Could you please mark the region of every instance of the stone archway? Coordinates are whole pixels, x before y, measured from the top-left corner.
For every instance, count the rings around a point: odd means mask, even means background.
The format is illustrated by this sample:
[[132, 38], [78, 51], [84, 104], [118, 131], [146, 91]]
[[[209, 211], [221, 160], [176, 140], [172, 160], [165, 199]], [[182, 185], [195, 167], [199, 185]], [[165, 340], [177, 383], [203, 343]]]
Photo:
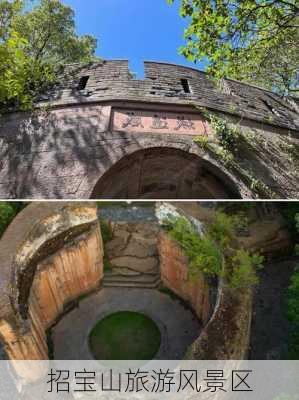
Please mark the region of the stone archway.
[[195, 155], [179, 149], [164, 147], [157, 147], [137, 151], [129, 155], [125, 156], [117, 162], [99, 179], [92, 193], [91, 198], [104, 199], [203, 199], [228, 198], [235, 199], [241, 197], [235, 185], [229, 177], [219, 169], [210, 163]]

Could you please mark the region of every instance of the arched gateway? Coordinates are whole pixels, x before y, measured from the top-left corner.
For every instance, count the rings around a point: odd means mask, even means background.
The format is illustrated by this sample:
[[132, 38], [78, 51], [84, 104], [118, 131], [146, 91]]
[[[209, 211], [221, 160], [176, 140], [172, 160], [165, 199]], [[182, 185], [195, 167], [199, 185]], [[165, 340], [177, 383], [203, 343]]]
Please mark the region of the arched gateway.
[[92, 193], [92, 198], [105, 199], [205, 199], [230, 198], [240, 198], [240, 195], [233, 181], [217, 167], [195, 155], [178, 149], [166, 147], [156, 147], [134, 152], [122, 158], [111, 167], [98, 181]]

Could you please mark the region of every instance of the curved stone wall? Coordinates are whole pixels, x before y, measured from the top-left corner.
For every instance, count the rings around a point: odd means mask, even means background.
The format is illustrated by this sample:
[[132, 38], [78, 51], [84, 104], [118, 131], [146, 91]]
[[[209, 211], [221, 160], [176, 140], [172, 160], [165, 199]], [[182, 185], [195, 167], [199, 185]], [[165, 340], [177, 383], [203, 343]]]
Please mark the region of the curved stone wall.
[[[203, 323], [203, 328], [197, 340], [191, 345], [186, 354], [186, 359], [219, 360], [246, 360], [250, 341], [250, 333], [252, 313], [253, 290], [249, 288], [235, 289], [230, 288], [221, 280], [218, 285], [216, 304], [212, 303], [210, 288], [203, 275], [194, 281], [188, 280], [188, 260], [179, 244], [170, 238], [166, 232], [161, 231], [159, 235], [158, 246], [160, 258], [161, 277], [163, 284], [184, 300], [188, 302], [198, 317]], [[248, 237], [238, 237], [239, 244], [243, 247], [264, 254], [267, 259], [285, 254], [292, 249], [292, 240], [283, 220], [277, 214], [275, 219], [258, 221], [250, 225]], [[190, 203], [176, 203], [177, 207], [182, 209], [188, 214], [207, 223], [212, 221], [215, 210], [202, 208], [201, 206]]]
[[[120, 194], [136, 198], [163, 197], [175, 198], [174, 193], [184, 199], [193, 194], [196, 198], [235, 198], [272, 197], [268, 194], [259, 194], [252, 190], [252, 183], [260, 182], [259, 187], [265, 185], [273, 195], [282, 198], [298, 198], [297, 160], [294, 152], [299, 147], [298, 132], [298, 107], [290, 100], [282, 99], [274, 93], [239, 82], [225, 80], [222, 89], [216, 85], [203, 73], [194, 69], [163, 63], [146, 62], [145, 67], [145, 80], [131, 79], [127, 61], [104, 61], [90, 65], [78, 65], [68, 66], [58, 85], [41, 99], [33, 113], [12, 112], [0, 118], [0, 198], [89, 198], [93, 196], [107, 198], [112, 195], [117, 198], [119, 192], [111, 191], [111, 185], [119, 189]], [[255, 178], [254, 182], [240, 174], [240, 170], [231, 170], [223, 159], [200, 147], [194, 141], [195, 136], [213, 137], [212, 129], [201, 111], [202, 107], [240, 126], [240, 131], [251, 134], [250, 146], [242, 145], [236, 162]], [[187, 161], [192, 156], [196, 165], [184, 164], [180, 176], [180, 189], [165, 184], [165, 176], [169, 176], [167, 156], [163, 164], [156, 159], [152, 165], [139, 161], [137, 170], [131, 165], [139, 151], [154, 150], [180, 150]], [[118, 177], [113, 174], [123, 168], [128, 188], [118, 187]], [[77, 90], [81, 76], [89, 76], [88, 84], [84, 90]], [[185, 92], [182, 80], [189, 81], [190, 93]], [[141, 183], [142, 188], [134, 187], [133, 181]], [[221, 181], [215, 183], [215, 177]]]
[[203, 276], [195, 281], [190, 281], [188, 274], [189, 264], [187, 258], [178, 244], [170, 238], [165, 232], [161, 231], [159, 235], [158, 246], [160, 261], [161, 278], [163, 285], [171, 290], [190, 305], [199, 319], [204, 324], [206, 324], [210, 316], [212, 305], [210, 301], [210, 288]]
[[247, 351], [249, 343], [252, 309], [252, 295], [251, 290], [247, 290], [234, 291], [224, 286], [222, 282], [219, 283], [216, 305], [210, 303], [210, 289], [203, 276], [197, 279], [193, 282], [188, 279], [188, 260], [180, 247], [176, 242], [169, 238], [167, 234], [162, 232], [159, 238], [159, 249], [161, 260], [161, 275], [163, 284], [174, 292], [181, 298], [188, 302], [198, 317], [203, 323], [203, 329], [198, 338], [189, 348], [186, 355], [186, 359], [219, 360], [229, 359], [234, 360], [246, 358]]
[[13, 221], [3, 236], [0, 242], [0, 337], [5, 346], [8, 357], [15, 360], [36, 360], [48, 358], [46, 331], [64, 311], [66, 305], [80, 296], [97, 288], [100, 284], [103, 274], [103, 248], [100, 230], [98, 223], [96, 205], [91, 203], [54, 203], [33, 203], [26, 207]]
[[219, 360], [242, 360], [247, 358], [248, 349], [250, 341], [250, 331], [252, 316], [252, 289], [247, 289], [233, 290], [225, 286], [221, 283], [219, 289], [217, 303], [213, 315], [202, 331], [199, 337], [189, 348], [186, 355], [186, 359]]

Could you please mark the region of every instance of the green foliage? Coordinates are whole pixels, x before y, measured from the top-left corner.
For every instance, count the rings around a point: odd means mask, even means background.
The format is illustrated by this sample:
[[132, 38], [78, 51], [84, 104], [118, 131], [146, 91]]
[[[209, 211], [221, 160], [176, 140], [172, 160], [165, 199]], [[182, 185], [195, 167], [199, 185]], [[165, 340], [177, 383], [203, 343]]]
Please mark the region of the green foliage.
[[277, 205], [283, 216], [292, 235], [295, 240], [298, 238], [299, 226], [298, 220], [299, 210], [299, 202], [278, 202]]
[[112, 270], [112, 266], [110, 261], [108, 257], [109, 256], [104, 255], [103, 263], [104, 265], [104, 272], [111, 272]]
[[0, 238], [10, 223], [14, 218], [19, 211], [24, 207], [24, 203], [18, 202], [0, 202]]
[[62, 64], [74, 62], [85, 62], [93, 60], [97, 41], [91, 36], [78, 37], [75, 31], [74, 14], [71, 8], [63, 4], [58, 0], [42, 0], [34, 7], [30, 9], [28, 0], [0, 0], [0, 111], [4, 112], [12, 108], [18, 108], [24, 110], [31, 109], [37, 96], [55, 82], [56, 76], [61, 68]]
[[258, 179], [249, 175], [248, 176], [250, 180], [250, 188], [253, 192], [261, 194], [265, 194], [271, 198], [275, 197], [274, 193], [272, 193], [270, 189], [262, 182]]
[[[181, 16], [188, 19], [189, 25], [185, 32], [186, 45], [180, 51], [187, 59], [196, 62], [200, 60], [208, 59], [209, 63], [208, 71], [212, 76], [219, 78], [226, 76], [259, 84], [282, 93], [287, 94], [298, 92], [298, 55], [297, 51], [299, 44], [298, 18], [299, 6], [297, 0], [230, 0], [181, 0]], [[171, 5], [176, 0], [167, 0]]]
[[222, 212], [216, 212], [214, 223], [208, 227], [208, 232], [211, 237], [220, 245], [222, 249], [225, 249], [230, 243], [232, 239], [234, 234], [235, 224], [235, 219], [227, 214]]
[[190, 261], [190, 278], [196, 278], [198, 274], [198, 269], [202, 272], [207, 276], [221, 276], [222, 272], [222, 258], [220, 250], [212, 240], [208, 237], [204, 237], [197, 242], [197, 246], [193, 246], [195, 247], [187, 253], [189, 257]]
[[194, 137], [193, 141], [201, 148], [204, 150], [207, 150], [209, 147], [209, 140], [208, 136], [206, 136], [200, 135], [202, 136], [198, 136]]
[[231, 273], [228, 278], [231, 287], [236, 288], [244, 288], [253, 286], [258, 284], [259, 280], [258, 276], [256, 272], [262, 268], [262, 264], [264, 260], [264, 257], [258, 254], [251, 254], [247, 251], [243, 249], [238, 249], [230, 260], [230, 265]]
[[104, 220], [100, 220], [100, 225], [103, 242], [105, 244], [113, 239], [113, 234], [110, 225]]
[[214, 132], [219, 141], [219, 144], [226, 150], [233, 151], [237, 149], [240, 139], [241, 134], [238, 126], [229, 124], [225, 119], [216, 116], [211, 114], [210, 117], [210, 122]]
[[298, 266], [292, 277], [290, 285], [288, 289], [288, 293], [287, 312], [288, 318], [292, 325], [292, 327], [289, 344], [289, 355], [291, 359], [299, 359], [299, 268]]
[[284, 140], [280, 142], [280, 149], [285, 152], [288, 156], [290, 161], [296, 163], [294, 164], [299, 165], [299, 145], [295, 143], [291, 143], [285, 139]]
[[190, 278], [196, 278], [199, 272], [209, 276], [219, 276], [222, 271], [222, 258], [220, 250], [212, 240], [208, 236], [200, 237], [196, 230], [186, 218], [181, 217], [171, 222], [169, 232], [170, 236], [179, 243], [190, 262]]
[[299, 290], [299, 266], [295, 271], [294, 275], [293, 275], [291, 280], [291, 284], [289, 287], [289, 302], [288, 315], [290, 320], [295, 323], [299, 330], [299, 296], [298, 298]]
[[235, 165], [235, 162], [233, 153], [229, 150], [225, 148], [220, 145], [211, 145], [210, 148], [212, 151], [216, 156], [226, 167], [231, 168]]
[[105, 245], [110, 241], [113, 239], [113, 233], [111, 227], [108, 222], [107, 222], [104, 220], [100, 220], [100, 225], [101, 233], [103, 241], [104, 247], [104, 257], [103, 261], [104, 265], [104, 272], [108, 272], [112, 270], [111, 262], [110, 261], [107, 253], [105, 249]]
[[195, 106], [205, 117], [210, 123], [216, 137], [211, 140], [207, 137], [197, 137], [193, 140], [201, 149], [210, 152], [215, 157], [228, 169], [239, 176], [248, 187], [256, 194], [268, 198], [277, 198], [277, 195], [265, 184], [255, 177], [239, 162], [240, 156], [240, 149], [242, 149], [242, 145], [245, 145], [252, 150], [255, 151], [255, 143], [259, 143], [260, 149], [264, 145], [251, 130], [242, 131], [238, 124], [234, 125], [222, 118], [214, 115], [202, 108]]
[[[206, 110], [199, 108], [204, 117], [208, 120], [212, 128], [215, 135], [218, 147], [213, 149], [217, 154], [217, 149], [229, 153], [237, 150], [240, 140], [242, 133], [238, 125], [231, 124], [226, 120], [211, 113]], [[210, 148], [209, 138], [206, 136], [198, 136], [194, 138], [194, 142], [204, 149]], [[233, 155], [229, 155], [230, 158], [233, 158]]]
[[88, 62], [94, 59], [94, 54], [97, 43], [96, 39], [92, 36], [86, 35], [80, 37], [76, 34], [74, 17], [75, 19], [74, 11], [59, 0], [40, 0], [39, 4], [35, 7], [28, 11], [24, 11], [16, 15], [13, 21], [14, 29], [31, 44], [26, 48], [26, 54], [34, 60], [41, 60], [46, 63], [53, 65], [64, 63], [83, 62]]
[[217, 212], [214, 221], [208, 228], [207, 232], [202, 236], [199, 235], [191, 223], [184, 217], [169, 221], [168, 229], [170, 237], [178, 242], [189, 260], [189, 275], [190, 279], [196, 279], [201, 272], [208, 277], [225, 277], [229, 285], [234, 289], [248, 287], [258, 284], [259, 280], [256, 272], [262, 267], [263, 257], [258, 254], [252, 254], [248, 251], [236, 247], [235, 230], [237, 223], [237, 218], [229, 216], [222, 212]]
[[2, 235], [6, 228], [9, 224], [16, 214], [13, 208], [9, 203], [5, 202], [0, 202], [0, 235]]

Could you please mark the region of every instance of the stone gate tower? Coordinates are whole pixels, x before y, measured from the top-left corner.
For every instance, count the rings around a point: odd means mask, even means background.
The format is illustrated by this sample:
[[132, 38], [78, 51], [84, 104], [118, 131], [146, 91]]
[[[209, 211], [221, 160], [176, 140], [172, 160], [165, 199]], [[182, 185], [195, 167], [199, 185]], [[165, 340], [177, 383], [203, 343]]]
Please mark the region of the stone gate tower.
[[[87, 65], [68, 65], [54, 88], [39, 99], [33, 112], [27, 113], [12, 111], [0, 119], [0, 198], [80, 198], [155, 199], [276, 198], [299, 198], [298, 174], [299, 123], [298, 108], [295, 99], [283, 99], [269, 91], [232, 80], [225, 80], [218, 86], [203, 73], [195, 69], [158, 62], [145, 62], [145, 80], [134, 79], [129, 71], [128, 61], [104, 61]], [[211, 122], [211, 114], [227, 124], [224, 129]], [[235, 144], [231, 144], [225, 137], [225, 133], [232, 134]]]

